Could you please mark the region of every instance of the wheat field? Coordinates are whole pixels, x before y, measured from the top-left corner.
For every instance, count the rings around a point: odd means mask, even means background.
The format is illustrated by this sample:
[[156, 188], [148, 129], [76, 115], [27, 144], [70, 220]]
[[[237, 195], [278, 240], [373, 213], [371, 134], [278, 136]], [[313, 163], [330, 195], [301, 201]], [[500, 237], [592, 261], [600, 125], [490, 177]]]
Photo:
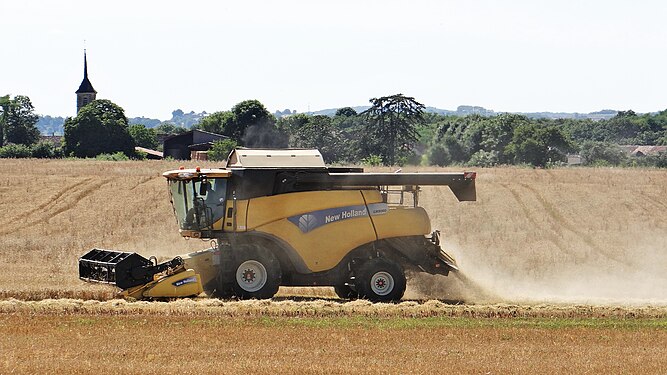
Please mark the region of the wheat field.
[[[667, 171], [638, 169], [596, 169], [584, 168], [547, 170], [508, 168], [478, 169], [478, 201], [459, 203], [447, 187], [423, 187], [421, 203], [429, 212], [433, 228], [442, 230], [444, 246], [458, 261], [464, 279], [480, 288], [472, 291], [456, 277], [417, 275], [410, 283], [406, 298], [463, 300], [467, 302], [497, 302], [619, 304], [664, 304], [667, 300], [667, 214]], [[115, 289], [82, 283], [77, 277], [77, 258], [91, 248], [98, 247], [169, 257], [209, 247], [208, 241], [182, 239], [178, 234], [162, 172], [182, 165], [193, 167], [192, 163], [153, 161], [114, 162], [79, 160], [0, 160], [0, 260], [6, 267], [0, 274], [0, 297], [27, 299], [58, 298], [111, 299]], [[334, 298], [331, 290], [319, 288], [282, 289], [280, 294]], [[416, 168], [422, 172], [436, 169]], [[473, 293], [481, 288], [484, 293]]]
[[[365, 301], [339, 301], [330, 288], [283, 288], [272, 301], [225, 301], [203, 298], [165, 302], [128, 302], [115, 299], [116, 289], [78, 281], [77, 259], [93, 246], [168, 257], [208, 247], [209, 242], [182, 239], [178, 234], [162, 171], [196, 164], [163, 161], [5, 160], [0, 160], [0, 337], [0, 373], [93, 373], [102, 368], [125, 373], [166, 372], [216, 373], [232, 371], [322, 373], [425, 373], [447, 371], [466, 373], [664, 373], [667, 368], [667, 202], [667, 171], [642, 169], [538, 169], [498, 168], [477, 170], [478, 202], [459, 203], [445, 187], [423, 187], [421, 202], [431, 216], [433, 228], [442, 230], [443, 245], [457, 260], [462, 271], [458, 276], [411, 275], [404, 303], [396, 304], [372, 304]], [[427, 167], [402, 170], [435, 171]], [[198, 163], [205, 168], [214, 163]], [[374, 171], [394, 171], [385, 167]]]

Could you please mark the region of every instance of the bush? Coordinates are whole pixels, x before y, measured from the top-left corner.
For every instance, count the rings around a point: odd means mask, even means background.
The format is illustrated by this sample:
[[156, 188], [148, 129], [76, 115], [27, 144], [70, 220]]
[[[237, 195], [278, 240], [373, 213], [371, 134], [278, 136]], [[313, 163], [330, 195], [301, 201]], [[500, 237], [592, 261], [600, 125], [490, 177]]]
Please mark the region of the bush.
[[97, 160], [110, 161], [125, 161], [130, 160], [129, 157], [122, 152], [121, 153], [120, 151], [112, 154], [101, 154], [97, 155], [95, 159]]
[[362, 159], [362, 164], [370, 166], [378, 166], [382, 164], [383, 162], [382, 157], [379, 155], [372, 154], [374, 155], [370, 155], [367, 157]]
[[498, 164], [498, 151], [490, 151], [488, 152], [483, 150], [479, 150], [471, 156], [470, 160], [467, 164], [471, 166], [486, 167], [492, 167]]
[[32, 146], [31, 151], [31, 156], [35, 158], [60, 158], [63, 156], [61, 148], [56, 147], [53, 143], [46, 141], [42, 141]]
[[667, 152], [661, 152], [656, 155], [648, 155], [646, 156], [633, 158], [632, 162], [632, 166], [643, 167], [667, 168]]
[[158, 146], [157, 131], [156, 133], [155, 129], [147, 128], [141, 124], [134, 124], [129, 126], [129, 132], [135, 142], [137, 146], [146, 148], [151, 149], [156, 149]]
[[618, 145], [604, 142], [588, 141], [582, 144], [581, 147], [580, 153], [584, 161], [585, 165], [594, 166], [617, 166], [627, 161], [627, 155]]
[[428, 164], [430, 165], [445, 166], [451, 164], [451, 159], [448, 151], [443, 145], [436, 144], [429, 149], [428, 156]]
[[217, 161], [222, 161], [226, 160], [231, 151], [237, 147], [238, 145], [236, 141], [231, 139], [224, 139], [215, 142], [209, 150], [207, 154], [208, 160]]
[[0, 158], [28, 158], [32, 156], [31, 150], [29, 147], [22, 144], [9, 144], [3, 147], [0, 147]]

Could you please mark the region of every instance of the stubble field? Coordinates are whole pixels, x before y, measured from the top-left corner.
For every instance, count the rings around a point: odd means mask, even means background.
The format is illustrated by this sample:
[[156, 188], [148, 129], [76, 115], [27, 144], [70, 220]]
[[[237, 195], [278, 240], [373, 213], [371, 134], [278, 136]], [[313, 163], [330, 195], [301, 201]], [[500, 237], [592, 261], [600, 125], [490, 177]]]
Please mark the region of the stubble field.
[[[0, 353], [0, 373], [90, 373], [101, 367], [113, 372], [222, 372], [242, 370], [264, 373], [287, 372], [329, 373], [366, 372], [416, 373], [452, 371], [477, 373], [574, 372], [631, 372], [664, 373], [667, 368], [667, 187], [667, 172], [656, 170], [612, 169], [569, 169], [539, 170], [508, 168], [478, 170], [478, 203], [458, 203], [447, 188], [424, 187], [421, 202], [431, 216], [433, 228], [443, 230], [444, 246], [456, 257], [463, 272], [460, 277], [418, 276], [410, 281], [405, 303], [391, 305], [341, 301], [327, 288], [283, 288], [274, 301], [224, 301], [201, 299], [163, 303], [130, 303], [114, 300], [115, 289], [83, 283], [77, 279], [77, 258], [93, 246], [168, 257], [209, 246], [207, 242], [179, 238], [161, 171], [177, 168], [182, 163], [77, 161], [0, 160]], [[465, 305], [452, 305], [439, 301], [464, 301]]]

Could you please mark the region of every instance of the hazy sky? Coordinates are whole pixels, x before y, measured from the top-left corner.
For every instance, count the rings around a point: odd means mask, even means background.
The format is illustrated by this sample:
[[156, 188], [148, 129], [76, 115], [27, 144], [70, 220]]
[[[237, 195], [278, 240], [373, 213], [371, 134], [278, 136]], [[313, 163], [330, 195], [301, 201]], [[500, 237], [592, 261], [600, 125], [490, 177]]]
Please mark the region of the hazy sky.
[[667, 2], [650, 0], [626, 1], [603, 0], [433, 1], [346, 1], [164, 1], [61, 1], [0, 0], [0, 94], [29, 95], [38, 113], [59, 116], [73, 116], [76, 110], [75, 93], [83, 75], [83, 47], [86, 39], [90, 80], [101, 98], [109, 99], [124, 108], [128, 117], [143, 116], [166, 120], [174, 109], [214, 112], [228, 109], [244, 99], [259, 99], [271, 112], [288, 108], [302, 111], [368, 104], [369, 98], [399, 93], [412, 96], [425, 105], [454, 110], [458, 105], [477, 105], [498, 111], [550, 111], [587, 112], [605, 109], [652, 111], [667, 109]]

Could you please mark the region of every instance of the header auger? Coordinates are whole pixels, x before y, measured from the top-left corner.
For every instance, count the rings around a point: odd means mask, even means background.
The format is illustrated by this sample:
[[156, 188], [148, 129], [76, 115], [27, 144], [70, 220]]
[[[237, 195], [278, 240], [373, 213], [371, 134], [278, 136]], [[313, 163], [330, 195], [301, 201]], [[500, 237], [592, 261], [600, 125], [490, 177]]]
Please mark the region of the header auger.
[[94, 249], [79, 259], [80, 277], [87, 281], [110, 283], [124, 290], [123, 294], [137, 299], [193, 296], [202, 292], [218, 297], [271, 298], [281, 286], [333, 286], [340, 298], [366, 298], [373, 301], [395, 301], [402, 298], [406, 285], [405, 270], [445, 275], [458, 269], [455, 260], [440, 247], [439, 231], [432, 231], [427, 213], [419, 204], [420, 185], [447, 185], [460, 201], [476, 201], [475, 173], [364, 173], [362, 168], [326, 167], [318, 150], [279, 149], [235, 149], [230, 155], [225, 168], [205, 169], [182, 169], [165, 172], [180, 233], [184, 237], [215, 240], [214, 248], [180, 256], [161, 264], [133, 253]]

